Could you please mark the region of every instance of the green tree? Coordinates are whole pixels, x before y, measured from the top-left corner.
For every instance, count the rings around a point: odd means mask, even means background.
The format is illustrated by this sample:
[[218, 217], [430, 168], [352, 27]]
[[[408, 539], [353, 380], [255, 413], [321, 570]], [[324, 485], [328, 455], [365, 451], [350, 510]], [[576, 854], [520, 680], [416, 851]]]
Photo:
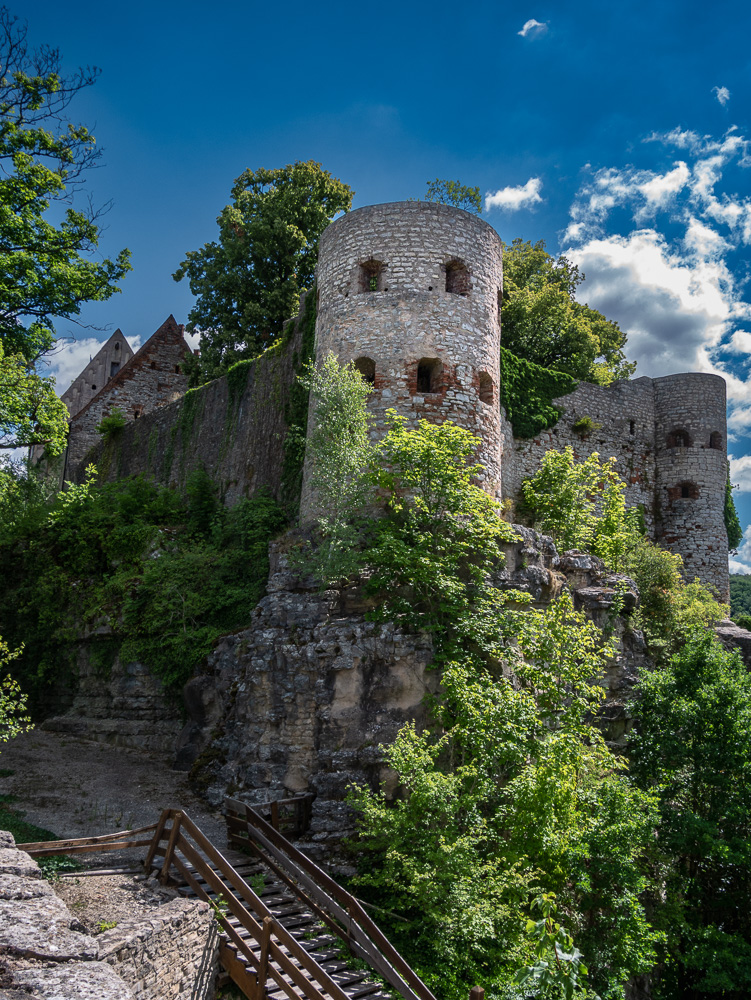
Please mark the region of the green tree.
[[479, 215], [482, 211], [482, 201], [479, 187], [468, 187], [456, 181], [438, 179], [428, 183], [425, 201], [437, 202], [451, 205]]
[[562, 451], [550, 450], [545, 453], [539, 471], [522, 483], [525, 504], [534, 514], [539, 529], [552, 535], [561, 549], [584, 549], [604, 559], [612, 570], [623, 570], [625, 556], [640, 536], [641, 514], [637, 508], [626, 508], [625, 483], [617, 474], [615, 457], [602, 461], [596, 451], [582, 462], [577, 462], [572, 449], [569, 445]]
[[308, 484], [316, 510], [320, 537], [317, 545], [303, 556], [301, 565], [313, 572], [324, 587], [338, 584], [358, 569], [362, 561], [357, 520], [373, 497], [372, 483], [367, 474], [375, 452], [368, 435], [373, 420], [365, 404], [371, 389], [351, 363], [340, 365], [334, 354], [330, 353], [317, 367], [311, 363], [299, 381], [311, 394], [315, 406], [314, 425], [306, 446], [310, 472]]
[[54, 391], [55, 378], [41, 376], [29, 364], [23, 355], [19, 353], [6, 356], [0, 341], [0, 449], [14, 449], [36, 444], [44, 444], [51, 455], [56, 455], [64, 450], [67, 437], [68, 410]]
[[673, 1000], [714, 996], [737, 1000], [751, 995], [751, 911], [747, 903], [751, 892], [751, 679], [737, 652], [728, 652], [706, 631], [698, 630], [664, 668], [645, 672], [640, 678], [634, 703], [635, 733], [629, 746], [633, 774], [642, 788], [659, 790], [660, 821], [656, 829], [663, 889], [652, 902], [654, 921], [666, 937], [664, 959], [654, 996]]
[[543, 240], [534, 243], [517, 238], [509, 245], [504, 245], [503, 263], [504, 279], [501, 313], [504, 347], [514, 354], [545, 367], [565, 372], [576, 378], [605, 385], [615, 380], [630, 377], [635, 369], [635, 364], [627, 362], [623, 353], [626, 337], [615, 322], [607, 320], [601, 313], [576, 301], [574, 293], [585, 277], [564, 255], [556, 259], [546, 252]]
[[353, 191], [313, 161], [297, 162], [279, 169], [245, 170], [232, 185], [232, 201], [218, 216], [219, 239], [187, 254], [174, 275], [176, 282], [186, 278], [197, 301], [189, 316], [188, 329], [201, 331], [201, 354], [188, 360], [185, 366], [191, 385], [197, 385], [216, 377], [237, 361], [256, 356], [281, 334], [284, 322], [297, 312], [301, 290], [312, 287], [316, 262], [319, 236], [337, 214], [350, 210]]
[[95, 82], [99, 70], [86, 68], [70, 76], [62, 75], [60, 52], [45, 45], [33, 51], [28, 48], [26, 27], [4, 7], [0, 9], [0, 237], [0, 339], [7, 357], [22, 356], [30, 366], [52, 346], [55, 338], [54, 319], [75, 319], [84, 302], [106, 300], [119, 289], [115, 285], [130, 268], [128, 250], [122, 250], [114, 260], [92, 260], [100, 236], [99, 212], [76, 210], [70, 204], [88, 168], [94, 165], [101, 154], [87, 126], [69, 121], [68, 107], [78, 93]]

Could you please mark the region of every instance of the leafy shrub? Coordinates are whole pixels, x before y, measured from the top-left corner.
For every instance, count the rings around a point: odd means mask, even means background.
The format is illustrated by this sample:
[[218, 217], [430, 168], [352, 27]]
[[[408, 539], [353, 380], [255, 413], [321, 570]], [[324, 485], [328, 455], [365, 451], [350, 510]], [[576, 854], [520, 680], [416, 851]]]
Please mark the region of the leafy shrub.
[[637, 727], [629, 745], [633, 775], [643, 789], [657, 789], [661, 819], [656, 829], [663, 889], [652, 900], [653, 919], [665, 940], [663, 962], [653, 995], [664, 1000], [719, 995], [737, 1000], [751, 992], [751, 912], [748, 905], [751, 882], [751, 679], [737, 652], [728, 652], [706, 631], [697, 630], [664, 668], [642, 674], [632, 707]]
[[190, 478], [187, 498], [142, 476], [96, 486], [91, 472], [85, 484], [69, 487], [49, 504], [34, 496], [30, 502], [35, 511], [18, 511], [25, 499], [18, 490], [7, 501], [14, 508], [13, 530], [0, 533], [0, 570], [9, 582], [0, 611], [0, 625], [14, 644], [26, 643], [14, 671], [40, 710], [48, 693], [67, 684], [81, 637], [106, 623], [122, 656], [147, 663], [175, 694], [194, 671], [219, 635], [248, 624], [252, 608], [264, 592], [268, 569], [268, 539], [285, 525], [286, 518], [273, 498], [264, 494], [245, 500], [229, 511], [220, 506], [209, 479], [200, 471]]
[[113, 408], [109, 413], [104, 416], [96, 427], [96, 431], [102, 435], [106, 440], [118, 435], [128, 423], [126, 415], [119, 408]]
[[601, 424], [595, 421], [590, 416], [583, 416], [572, 424], [572, 429], [575, 433], [584, 438], [593, 432], [601, 428]]

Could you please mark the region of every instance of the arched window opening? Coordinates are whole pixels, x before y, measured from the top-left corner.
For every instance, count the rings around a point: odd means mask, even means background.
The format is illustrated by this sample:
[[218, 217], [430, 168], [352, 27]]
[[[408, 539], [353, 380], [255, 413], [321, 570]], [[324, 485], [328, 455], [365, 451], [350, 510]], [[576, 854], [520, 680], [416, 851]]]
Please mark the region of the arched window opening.
[[715, 450], [722, 450], [723, 447], [722, 436], [720, 433], [715, 431], [710, 434], [709, 447]]
[[118, 342], [116, 342], [114, 346], [114, 350], [117, 351], [119, 351], [120, 347], [120, 343]]
[[359, 265], [359, 292], [363, 293], [383, 291], [384, 263], [375, 259], [371, 259]]
[[485, 372], [481, 372], [479, 378], [479, 395], [481, 402], [491, 406], [494, 401], [494, 390], [493, 381], [490, 375]]
[[427, 394], [439, 392], [439, 386], [441, 367], [440, 359], [434, 359], [422, 358], [418, 364], [416, 388], [419, 394]]
[[445, 265], [446, 281], [446, 291], [451, 293], [465, 296], [469, 295], [470, 289], [470, 273], [466, 265], [461, 260], [452, 260]]
[[91, 387], [92, 391], [95, 391], [97, 388], [98, 387], [94, 384], [92, 384]]
[[674, 428], [667, 436], [667, 441], [666, 443], [668, 448], [685, 447], [692, 447], [692, 441], [688, 431], [682, 428]]
[[354, 367], [360, 374], [364, 382], [370, 385], [375, 385], [375, 363], [372, 359], [365, 357], [359, 357], [354, 362]]
[[119, 362], [111, 362], [110, 367], [110, 379], [119, 371], [120, 366]]

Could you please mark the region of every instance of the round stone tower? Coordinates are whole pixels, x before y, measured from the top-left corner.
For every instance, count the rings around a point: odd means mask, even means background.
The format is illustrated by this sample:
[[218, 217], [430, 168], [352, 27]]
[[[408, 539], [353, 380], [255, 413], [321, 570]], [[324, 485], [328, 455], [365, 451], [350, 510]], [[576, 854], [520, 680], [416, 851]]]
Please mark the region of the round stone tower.
[[726, 388], [724, 379], [712, 374], [686, 373], [655, 379], [655, 412], [656, 540], [683, 558], [688, 582], [696, 576], [716, 587], [723, 600], [728, 600], [729, 590], [727, 534], [724, 521], [724, 507], [727, 472]]
[[[376, 419], [375, 435], [382, 435], [386, 409], [395, 408], [413, 427], [421, 417], [433, 422], [453, 421], [482, 439], [477, 458], [485, 467], [481, 486], [500, 498], [502, 444], [499, 399], [500, 300], [502, 285], [502, 243], [495, 230], [476, 216], [451, 206], [422, 202], [399, 202], [360, 208], [333, 222], [321, 236], [317, 274], [318, 299], [316, 361], [332, 352], [342, 361], [352, 361], [374, 389], [368, 404]], [[303, 488], [301, 519], [310, 514], [308, 490]]]

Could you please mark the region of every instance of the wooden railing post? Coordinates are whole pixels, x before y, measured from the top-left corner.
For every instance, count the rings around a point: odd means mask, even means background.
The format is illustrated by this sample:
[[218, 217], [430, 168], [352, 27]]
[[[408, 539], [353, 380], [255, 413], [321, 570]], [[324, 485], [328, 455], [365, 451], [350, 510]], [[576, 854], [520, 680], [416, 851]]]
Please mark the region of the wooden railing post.
[[484, 1000], [485, 992], [484, 988], [478, 986], [474, 986], [470, 991], [470, 1000]]
[[166, 808], [161, 814], [158, 822], [144, 862], [144, 872], [148, 875], [152, 862], [159, 845], [170, 811]]
[[264, 1000], [266, 981], [268, 977], [268, 964], [272, 919], [267, 916], [263, 918], [261, 944], [259, 965], [257, 973], [257, 983], [256, 1000]]
[[165, 884], [168, 878], [169, 873], [169, 869], [179, 835], [183, 812], [176, 812], [173, 818], [173, 823], [162, 867], [160, 872], [159, 879], [160, 883]]

